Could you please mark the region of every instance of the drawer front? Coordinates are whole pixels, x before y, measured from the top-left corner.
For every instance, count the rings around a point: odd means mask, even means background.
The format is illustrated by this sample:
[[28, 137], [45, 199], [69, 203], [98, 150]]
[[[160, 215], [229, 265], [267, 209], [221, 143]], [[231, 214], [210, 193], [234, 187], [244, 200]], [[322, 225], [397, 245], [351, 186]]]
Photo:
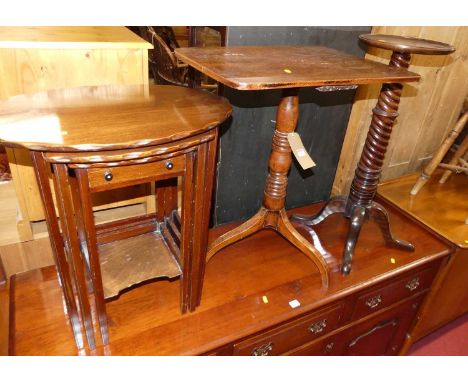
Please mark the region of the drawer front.
[[238, 343], [234, 345], [234, 355], [240, 355], [245, 356], [252, 355], [256, 356], [265, 355], [279, 355], [301, 345], [312, 341], [337, 328], [339, 324], [343, 309], [343, 304], [339, 304], [325, 309], [320, 312], [315, 312], [307, 316], [284, 325], [278, 328], [246, 340]]
[[288, 356], [335, 356], [340, 355], [343, 351], [343, 343], [338, 336], [332, 336], [324, 339], [318, 340], [311, 342], [289, 351], [281, 355]]
[[364, 356], [397, 355], [412, 324], [419, 309], [421, 303], [426, 295], [424, 293], [395, 306], [391, 309], [385, 311], [349, 328], [343, 332], [337, 335], [343, 343], [341, 355]]
[[89, 184], [91, 191], [99, 191], [122, 187], [151, 181], [157, 178], [169, 178], [177, 176], [184, 172], [185, 168], [185, 156], [183, 155], [160, 161], [134, 165], [122, 166], [110, 168], [93, 168], [86, 170], [78, 170], [88, 172]]
[[429, 288], [437, 270], [437, 267], [431, 267], [403, 278], [397, 281], [380, 288], [374, 288], [370, 291], [366, 291], [360, 294], [358, 294], [351, 320], [355, 320], [391, 305], [401, 300], [410, 296], [415, 295]]

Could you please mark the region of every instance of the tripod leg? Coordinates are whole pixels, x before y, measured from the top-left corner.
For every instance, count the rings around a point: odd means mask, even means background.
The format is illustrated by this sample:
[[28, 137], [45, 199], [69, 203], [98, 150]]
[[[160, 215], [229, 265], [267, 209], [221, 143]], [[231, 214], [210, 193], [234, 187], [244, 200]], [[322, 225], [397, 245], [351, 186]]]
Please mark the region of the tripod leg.
[[346, 239], [344, 251], [343, 256], [343, 263], [340, 271], [344, 274], [349, 274], [351, 270], [352, 260], [355, 248], [360, 232], [362, 226], [366, 216], [366, 208], [361, 206], [354, 206], [350, 218], [351, 222], [349, 227], [349, 231]]
[[298, 232], [292, 225], [287, 216], [286, 212], [283, 208], [280, 212], [280, 218], [278, 221], [277, 229], [281, 235], [313, 261], [317, 267], [321, 275], [322, 283], [323, 287], [327, 288], [329, 283], [328, 274], [329, 270], [326, 262], [321, 253]]
[[208, 248], [206, 258], [206, 263], [218, 252], [225, 247], [242, 239], [253, 234], [263, 228], [264, 223], [267, 210], [262, 207], [257, 213], [257, 214], [234, 229], [217, 238]]
[[315, 225], [325, 220], [329, 216], [336, 213], [344, 213], [346, 204], [346, 198], [342, 196], [337, 196], [329, 200], [317, 214], [308, 216], [309, 215], [293, 215], [290, 220], [300, 224], [311, 226]]
[[397, 239], [393, 236], [390, 228], [390, 224], [388, 215], [384, 207], [380, 204], [376, 202], [373, 202], [370, 208], [370, 218], [374, 220], [378, 224], [384, 238], [386, 245], [392, 247], [408, 251], [414, 251], [415, 249], [414, 245], [408, 242], [403, 240]]

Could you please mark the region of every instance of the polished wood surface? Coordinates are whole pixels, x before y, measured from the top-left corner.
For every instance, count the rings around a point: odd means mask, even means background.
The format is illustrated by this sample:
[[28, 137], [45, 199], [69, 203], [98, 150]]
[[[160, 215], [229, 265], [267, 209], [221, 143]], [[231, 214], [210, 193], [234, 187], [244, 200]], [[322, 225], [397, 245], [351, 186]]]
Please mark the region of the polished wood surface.
[[[406, 218], [391, 207], [387, 207], [396, 226], [396, 234], [405, 233], [416, 245], [416, 252], [408, 254], [385, 247], [379, 238], [374, 224], [365, 225], [356, 251], [353, 273], [344, 278], [338, 270], [343, 242], [347, 229], [346, 220], [336, 215], [316, 229], [331, 252], [333, 267], [328, 290], [322, 289], [320, 276], [308, 259], [278, 235], [266, 230], [225, 249], [207, 265], [202, 303], [195, 313], [181, 315], [178, 305], [179, 281], [158, 281], [131, 290], [107, 304], [111, 342], [109, 346], [97, 349], [96, 354], [132, 354], [136, 355], [177, 354], [202, 354], [218, 349], [215, 353], [222, 354], [224, 346], [230, 343], [242, 343], [242, 339], [298, 317], [337, 304], [345, 298], [347, 309], [354, 308], [354, 296], [374, 290], [378, 291], [390, 281], [402, 282], [402, 288], [409, 293], [404, 285], [420, 272], [449, 253], [446, 244]], [[74, 344], [69, 325], [63, 312], [62, 300], [54, 269], [50, 267], [15, 276], [12, 287], [13, 317], [14, 324], [11, 336], [12, 352], [16, 354], [69, 355], [78, 353]], [[394, 308], [392, 304], [369, 315], [375, 318], [368, 322], [367, 317], [358, 320], [363, 326], [359, 332], [351, 321], [343, 327], [348, 344], [379, 325], [380, 311], [389, 321], [395, 318], [389, 314], [408, 314], [412, 308]], [[210, 233], [211, 240], [232, 228], [233, 224], [214, 229]], [[308, 327], [315, 323], [314, 329], [327, 316], [313, 315]], [[312, 213], [320, 209], [320, 204], [294, 212]], [[300, 307], [292, 309], [288, 303], [296, 298], [300, 303]], [[388, 333], [384, 327], [376, 333]], [[416, 289], [415, 299], [423, 290]]]
[[152, 49], [151, 44], [142, 39], [125, 27], [115, 26], [49, 26], [10, 26], [6, 27], [0, 27], [0, 48], [19, 48], [26, 49], [30, 48], [49, 49], [77, 49], [81, 48], [85, 49], [118, 48], [141, 48]]
[[[97, 346], [109, 344], [109, 327], [105, 300], [116, 296], [123, 290], [155, 278], [181, 276], [180, 303], [181, 312], [193, 311], [200, 303], [208, 235], [208, 226], [217, 144], [217, 126], [231, 114], [231, 107], [227, 101], [215, 95], [192, 89], [169, 86], [121, 86], [67, 89], [20, 97], [20, 103], [13, 102], [4, 119], [20, 121], [25, 127], [9, 137], [14, 147], [23, 147], [30, 150], [43, 203], [55, 262], [77, 349], [94, 350]], [[157, 191], [159, 211], [142, 216], [96, 225], [92, 205], [92, 193], [153, 182], [165, 192]], [[181, 218], [178, 214], [177, 177], [181, 178], [182, 189]], [[38, 125], [36, 114], [48, 121], [55, 118], [55, 123], [45, 123], [37, 138], [35, 129]], [[48, 178], [48, 164], [52, 164], [55, 199]], [[0, 135], [3, 139], [13, 127], [6, 122]], [[31, 105], [33, 118], [24, 118], [25, 106]], [[69, 138], [55, 140], [56, 136], [64, 136]], [[60, 220], [54, 215], [57, 207]], [[95, 116], [91, 121], [87, 119], [89, 115]]]
[[[46, 26], [12, 27], [0, 27], [0, 71], [2, 78], [0, 85], [0, 100], [21, 94], [28, 94], [42, 91], [82, 86], [141, 84], [148, 85], [148, 50], [153, 46], [124, 27], [60, 26], [50, 27]], [[19, 205], [17, 228], [21, 242], [33, 239], [32, 223], [43, 220], [45, 216], [40, 200], [40, 195], [29, 155], [26, 150], [6, 148]], [[150, 191], [146, 189], [123, 194], [120, 200], [111, 202], [103, 198], [99, 204], [106, 209], [133, 203], [146, 203], [147, 211], [151, 211], [150, 197], [146, 198]]]
[[312, 86], [366, 84], [388, 82], [407, 82], [418, 81], [419, 75], [397, 68], [389, 68], [384, 65], [364, 60], [329, 48], [317, 46], [270, 46], [266, 47], [237, 46], [231, 47], [180, 48], [175, 50], [176, 56], [199, 71], [230, 87], [241, 90], [255, 90], [279, 88], [308, 87]]
[[363, 41], [367, 44], [367, 45], [399, 52], [405, 52], [417, 54], [444, 55], [455, 52], [455, 48], [449, 44], [444, 43], [437, 41], [429, 40], [418, 38], [402, 36], [381, 34], [365, 34], [358, 37]]
[[461, 174], [452, 176], [445, 184], [439, 184], [438, 179], [443, 170], [438, 169], [416, 196], [411, 195], [410, 192], [419, 174], [413, 174], [383, 183], [378, 187], [378, 194], [403, 210], [429, 227], [437, 233], [458, 247], [468, 249], [468, 227], [465, 223], [466, 216], [468, 211], [468, 198], [465, 196], [468, 188], [468, 178]]
[[468, 277], [468, 225], [464, 224], [468, 207], [468, 200], [465, 196], [468, 185], [468, 178], [461, 174], [452, 176], [445, 184], [439, 184], [438, 179], [443, 170], [438, 169], [416, 196], [412, 196], [410, 192], [419, 174], [413, 174], [386, 182], [379, 186], [378, 195], [399, 208], [403, 212], [422, 225], [428, 227], [457, 248], [441, 273], [420, 314], [420, 318], [410, 338], [410, 344], [468, 311], [468, 290], [465, 285]]
[[[436, 40], [454, 46], [457, 50], [449, 55], [414, 55], [411, 60], [411, 70], [418, 73], [424, 80], [404, 86], [397, 125], [392, 134], [382, 172], [382, 180], [388, 180], [422, 170], [457, 121], [468, 87], [468, 66], [465, 58], [468, 54], [468, 26], [373, 26], [372, 34], [379, 34], [417, 37], [426, 40]], [[351, 184], [372, 117], [370, 111], [374, 106], [380, 90], [380, 85], [364, 85], [357, 89], [355, 99], [349, 119], [332, 189], [332, 195], [346, 194]], [[365, 56], [366, 60], [384, 63], [388, 62], [391, 53], [387, 50], [370, 47]]]
[[87, 87], [50, 91], [36, 94], [13, 97], [0, 103], [0, 143], [12, 147], [21, 147], [39, 151], [92, 151], [137, 148], [169, 142], [207, 131], [215, 127], [230, 115], [231, 107], [227, 101], [209, 93], [172, 86], [150, 86], [149, 89], [143, 85], [111, 86]]

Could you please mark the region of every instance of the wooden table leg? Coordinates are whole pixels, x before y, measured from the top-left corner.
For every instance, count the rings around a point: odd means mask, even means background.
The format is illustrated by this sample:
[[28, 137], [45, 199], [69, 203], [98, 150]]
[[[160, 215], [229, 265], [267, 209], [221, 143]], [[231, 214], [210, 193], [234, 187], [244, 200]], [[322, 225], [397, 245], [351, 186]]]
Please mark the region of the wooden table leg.
[[84, 349], [84, 344], [80, 321], [74, 295], [71, 277], [66, 257], [64, 244], [56, 216], [53, 199], [48, 177], [47, 164], [44, 159], [42, 153], [36, 152], [32, 152], [31, 154], [41, 196], [44, 206], [45, 216], [54, 259], [56, 265], [58, 277], [62, 290], [66, 306], [68, 316], [70, 320], [75, 342], [78, 349]]
[[264, 191], [263, 205], [255, 215], [235, 229], [217, 238], [208, 248], [207, 261], [223, 248], [244, 238], [264, 228], [269, 228], [278, 232], [315, 263], [321, 275], [323, 287], [328, 287], [328, 265], [321, 253], [298, 232], [291, 224], [284, 208], [286, 195], [287, 178], [292, 162], [291, 150], [286, 136], [296, 129], [299, 110], [298, 88], [283, 89], [282, 97], [277, 112], [275, 132], [273, 136], [272, 149], [269, 160], [269, 170]]
[[95, 303], [98, 319], [101, 336], [103, 345], [108, 345], [109, 341], [107, 318], [105, 304], [103, 287], [97, 242], [97, 236], [92, 207], [91, 191], [90, 191], [87, 171], [83, 169], [75, 169], [75, 173], [79, 189], [79, 201], [75, 202], [81, 205], [81, 210], [82, 216], [81, 218], [85, 233], [87, 249], [89, 258], [89, 264], [91, 272], [91, 278], [93, 286]]
[[65, 164], [53, 164], [54, 178], [54, 183], [58, 208], [62, 230], [66, 243], [66, 249], [69, 251], [72, 274], [74, 279], [83, 322], [85, 329], [88, 345], [91, 350], [95, 349], [95, 345], [94, 331], [90, 305], [87, 290], [85, 267], [82, 257], [78, 235], [78, 229], [76, 224], [70, 185], [68, 177], [68, 166]]
[[194, 177], [196, 194], [195, 192], [193, 222], [193, 235], [194, 241], [192, 251], [192, 295], [190, 309], [192, 311], [200, 304], [205, 270], [208, 239], [208, 233], [214, 176], [216, 164], [218, 134], [213, 139], [199, 146], [196, 159]]

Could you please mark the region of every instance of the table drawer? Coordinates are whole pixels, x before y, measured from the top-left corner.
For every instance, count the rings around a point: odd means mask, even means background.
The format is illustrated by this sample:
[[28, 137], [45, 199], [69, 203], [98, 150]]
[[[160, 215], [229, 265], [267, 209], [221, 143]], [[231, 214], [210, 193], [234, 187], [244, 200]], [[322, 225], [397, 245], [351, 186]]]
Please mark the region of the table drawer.
[[337, 335], [334, 335], [329, 337], [311, 342], [289, 351], [281, 355], [288, 356], [336, 356], [341, 354], [344, 344]]
[[412, 274], [399, 280], [380, 288], [375, 288], [363, 292], [357, 295], [354, 306], [354, 310], [351, 317], [351, 320], [355, 320], [391, 305], [403, 299], [416, 294], [430, 287], [438, 267], [431, 267]]
[[151, 181], [156, 178], [177, 176], [185, 170], [185, 155], [179, 156], [160, 161], [141, 164], [114, 167], [110, 168], [92, 168], [86, 171], [88, 172], [89, 184], [91, 191], [99, 191], [132, 185], [138, 183], [143, 183]]
[[279, 355], [303, 344], [311, 341], [337, 328], [339, 324], [343, 309], [343, 304], [339, 304], [319, 311], [270, 331], [238, 343], [234, 345], [234, 355]]

